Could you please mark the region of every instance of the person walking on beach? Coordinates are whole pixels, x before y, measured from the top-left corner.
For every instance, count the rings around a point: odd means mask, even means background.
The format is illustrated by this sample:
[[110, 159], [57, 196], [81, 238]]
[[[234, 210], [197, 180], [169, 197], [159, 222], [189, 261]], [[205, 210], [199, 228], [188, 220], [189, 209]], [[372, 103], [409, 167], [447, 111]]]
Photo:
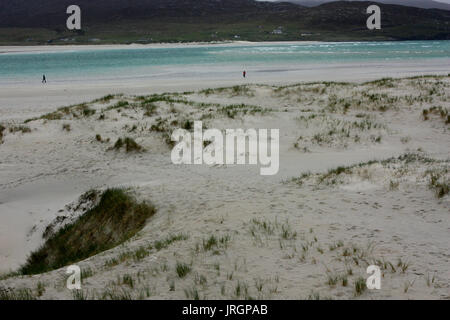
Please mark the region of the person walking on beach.
[[244, 69], [243, 74], [243, 78], [246, 78], [246, 71]]
[[42, 83], [46, 83], [47, 81], [46, 82], [46, 77], [44, 73], [42, 80]]

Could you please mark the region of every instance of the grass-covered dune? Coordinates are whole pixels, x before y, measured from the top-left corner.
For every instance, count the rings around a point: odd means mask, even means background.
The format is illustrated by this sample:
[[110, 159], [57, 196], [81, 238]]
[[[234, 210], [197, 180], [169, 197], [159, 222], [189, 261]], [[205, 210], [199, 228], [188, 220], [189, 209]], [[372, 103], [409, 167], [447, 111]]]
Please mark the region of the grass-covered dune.
[[46, 241], [42, 247], [32, 253], [25, 264], [21, 269], [21, 273], [26, 275], [42, 273], [62, 267], [82, 260], [106, 250], [110, 249], [122, 243], [134, 235], [144, 227], [146, 220], [155, 213], [155, 207], [146, 203], [138, 203], [136, 199], [121, 189], [108, 189], [102, 195], [98, 204], [74, 222], [65, 226]]

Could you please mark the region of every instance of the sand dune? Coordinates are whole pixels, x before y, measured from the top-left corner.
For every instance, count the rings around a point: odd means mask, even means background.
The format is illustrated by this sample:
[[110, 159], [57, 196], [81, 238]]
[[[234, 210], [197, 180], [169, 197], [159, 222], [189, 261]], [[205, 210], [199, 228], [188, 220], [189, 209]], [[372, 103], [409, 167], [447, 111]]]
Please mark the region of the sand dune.
[[[65, 288], [65, 268], [29, 277], [10, 275], [0, 281], [0, 287], [11, 291], [28, 288], [33, 297], [51, 299], [93, 298], [174, 299], [178, 298], [343, 299], [449, 299], [450, 280], [449, 257], [449, 149], [450, 77], [446, 75], [362, 82], [368, 76], [362, 67], [340, 76], [341, 80], [354, 77], [357, 83], [323, 82], [282, 86], [264, 84], [270, 78], [260, 78], [262, 84], [188, 92], [139, 96], [141, 89], [41, 114], [51, 107], [23, 109], [21, 116], [14, 119], [2, 107], [3, 142], [0, 146], [1, 231], [0, 266], [4, 271], [16, 269], [44, 240], [41, 233], [57, 216], [71, 216], [78, 197], [91, 188], [126, 187], [141, 200], [151, 201], [158, 210], [140, 233], [122, 245], [78, 263], [84, 271], [83, 290], [75, 295]], [[176, 166], [171, 163], [168, 138], [174, 129], [192, 120], [202, 120], [208, 128], [280, 128], [280, 173], [275, 176], [260, 176], [256, 166]], [[367, 277], [365, 270], [368, 264], [378, 264], [383, 271], [382, 289], [377, 291], [355, 291], [355, 283]], [[113, 148], [117, 140], [129, 136], [145, 150], [128, 152], [123, 148]], [[63, 102], [63, 96], [54, 90], [50, 105]], [[107, 88], [93, 88], [84, 98], [93, 97]], [[177, 272], [177, 264], [187, 264], [187, 275]], [[12, 101], [19, 92], [11, 92], [9, 97]], [[191, 89], [206, 84], [190, 84]]]

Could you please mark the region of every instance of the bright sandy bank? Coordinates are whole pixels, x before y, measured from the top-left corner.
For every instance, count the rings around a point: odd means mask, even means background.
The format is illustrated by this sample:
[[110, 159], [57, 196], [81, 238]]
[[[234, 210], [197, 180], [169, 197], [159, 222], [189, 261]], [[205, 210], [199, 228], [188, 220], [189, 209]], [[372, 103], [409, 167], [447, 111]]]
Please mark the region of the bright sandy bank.
[[384, 61], [365, 63], [315, 64], [303, 63], [264, 66], [260, 65], [247, 68], [247, 79], [242, 79], [242, 65], [228, 66], [181, 66], [161, 67], [161, 71], [157, 75], [138, 76], [131, 74], [114, 79], [87, 79], [74, 81], [70, 79], [55, 82], [50, 77], [46, 85], [41, 84], [40, 78], [34, 82], [14, 83], [3, 83], [0, 87], [0, 120], [12, 119], [23, 120], [29, 117], [52, 111], [57, 107], [90, 101], [104, 95], [121, 93], [138, 95], [167, 92], [179, 92], [217, 87], [259, 83], [264, 84], [283, 85], [301, 82], [322, 81], [367, 81], [387, 77], [404, 77], [428, 74], [447, 74], [450, 70], [450, 59], [422, 59], [405, 61]]
[[[196, 298], [272, 298], [289, 299], [320, 298], [354, 298], [354, 286], [359, 277], [366, 277], [365, 270], [368, 264], [380, 264], [384, 274], [382, 291], [364, 291], [358, 298], [419, 298], [448, 299], [450, 278], [449, 195], [440, 196], [431, 180], [434, 174], [439, 183], [448, 183], [450, 141], [446, 113], [450, 107], [450, 77], [437, 77], [382, 81], [364, 84], [314, 83], [281, 88], [270, 85], [257, 85], [162, 96], [138, 97], [131, 94], [180, 88], [182, 82], [154, 81], [150, 87], [121, 84], [108, 88], [103, 84], [85, 84], [63, 96], [64, 87], [45, 86], [45, 100], [35, 93], [43, 87], [2, 90], [2, 122], [7, 128], [0, 149], [0, 219], [1, 231], [0, 264], [3, 269], [16, 268], [42, 241], [42, 232], [55, 217], [71, 214], [68, 205], [91, 187], [129, 186], [139, 199], [153, 202], [159, 210], [139, 235], [123, 245], [79, 263], [86, 272], [83, 289], [88, 298]], [[257, 166], [174, 166], [170, 160], [170, 149], [163, 138], [179, 125], [199, 118], [210, 128], [280, 128], [280, 173], [271, 177], [260, 176]], [[326, 80], [363, 80], [381, 74], [397, 75], [435, 71], [440, 65], [429, 63], [425, 65], [396, 64], [386, 72], [386, 65], [360, 66], [330, 74], [329, 67], [272, 74], [275, 82], [296, 81], [327, 75]], [[29, 288], [35, 296], [38, 281], [46, 287], [41, 298], [72, 299], [72, 293], [65, 288], [64, 269], [32, 277], [16, 276], [0, 281], [0, 287], [15, 289]], [[117, 96], [64, 110], [24, 124], [31, 132], [18, 128], [18, 120], [55, 108], [45, 105], [67, 105], [75, 101], [86, 101], [104, 92], [127, 92], [126, 96]], [[117, 139], [128, 135], [147, 150], [141, 153], [109, 150]], [[206, 76], [202, 81], [185, 83], [182, 90], [231, 84], [231, 77], [209, 83]], [[181, 234], [187, 237], [158, 249], [157, 243]], [[191, 271], [183, 278], [176, 271], [177, 263], [189, 264]], [[357, 169], [327, 173], [330, 168], [361, 163]], [[3, 94], [12, 102], [18, 100], [19, 113], [10, 113]], [[371, 160], [382, 160], [407, 154], [406, 158], [392, 159], [385, 163], [364, 163]], [[213, 235], [219, 241], [211, 247], [205, 245]], [[318, 175], [293, 180], [307, 171]], [[270, 77], [261, 77], [256, 82], [268, 82]], [[82, 92], [81, 100], [71, 99]]]

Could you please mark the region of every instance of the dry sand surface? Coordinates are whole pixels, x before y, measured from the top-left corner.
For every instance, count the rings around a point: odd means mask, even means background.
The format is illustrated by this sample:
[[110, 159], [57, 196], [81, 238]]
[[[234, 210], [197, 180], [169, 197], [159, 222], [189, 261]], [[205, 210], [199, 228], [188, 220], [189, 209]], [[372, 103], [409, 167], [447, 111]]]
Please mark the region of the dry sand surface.
[[[257, 65], [242, 66], [241, 64], [231, 65], [192, 65], [162, 66], [158, 68], [158, 73], [154, 71], [137, 75], [133, 73], [105, 77], [101, 76], [83, 79], [53, 79], [51, 75], [47, 74], [47, 85], [42, 85], [40, 76], [35, 79], [21, 82], [0, 81], [0, 121], [9, 120], [22, 121], [30, 117], [50, 112], [59, 107], [79, 103], [88, 102], [109, 94], [146, 95], [150, 93], [181, 92], [216, 87], [222, 87], [253, 83], [273, 85], [283, 85], [301, 82], [322, 81], [345, 81], [360, 82], [378, 79], [385, 77], [407, 77], [428, 74], [448, 74], [450, 70], [450, 59], [446, 58], [424, 60], [407, 60], [403, 61], [389, 60], [374, 62], [350, 62], [313, 64], [309, 63]], [[245, 67], [247, 74], [247, 79], [242, 79], [242, 72]], [[45, 52], [56, 49], [43, 47], [39, 49]], [[20, 47], [20, 51], [28, 49]], [[69, 50], [64, 47], [59, 50]]]
[[[211, 46], [211, 45], [218, 46], [233, 46], [237, 45], [242, 46], [267, 45], [267, 42], [232, 41], [219, 41], [215, 42], [204, 42], [172, 43], [137, 44], [136, 43], [125, 45], [49, 45], [25, 46], [2, 46], [0, 49], [0, 54], [16, 53], [57, 52], [80, 50], [90, 50], [133, 49], [160, 48], [179, 48], [188, 47]], [[321, 43], [316, 41], [286, 41], [278, 42], [274, 41], [269, 44], [274, 45], [280, 44], [282, 45], [297, 44], [306, 45], [310, 44]]]
[[[158, 211], [135, 237], [119, 246], [77, 263], [83, 270], [83, 289], [74, 293], [65, 287], [65, 268], [34, 276], [4, 275], [0, 287], [10, 294], [26, 288], [31, 296], [42, 299], [98, 299], [121, 298], [144, 299], [247, 299], [251, 298], [270, 299], [450, 299], [450, 257], [449, 180], [450, 76], [429, 76], [359, 83], [321, 82], [281, 86], [262, 84], [199, 91], [139, 96], [131, 94], [111, 96], [37, 116], [37, 111], [24, 112], [19, 119], [2, 114], [3, 136], [0, 146], [0, 267], [5, 271], [18, 269], [29, 253], [43, 243], [43, 231], [58, 217], [76, 218], [79, 213], [75, 209], [80, 195], [92, 188], [125, 187], [139, 200], [152, 202]], [[280, 173], [274, 176], [260, 176], [258, 166], [240, 166], [172, 165], [167, 140], [173, 130], [194, 120], [202, 120], [207, 128], [280, 128]], [[372, 264], [380, 265], [383, 274], [381, 290], [358, 290], [358, 283], [367, 277], [366, 268]], [[114, 149], [115, 141], [128, 136], [144, 149], [127, 152], [124, 148]], [[185, 263], [185, 274], [177, 271]], [[26, 116], [37, 117], [24, 122]]]

